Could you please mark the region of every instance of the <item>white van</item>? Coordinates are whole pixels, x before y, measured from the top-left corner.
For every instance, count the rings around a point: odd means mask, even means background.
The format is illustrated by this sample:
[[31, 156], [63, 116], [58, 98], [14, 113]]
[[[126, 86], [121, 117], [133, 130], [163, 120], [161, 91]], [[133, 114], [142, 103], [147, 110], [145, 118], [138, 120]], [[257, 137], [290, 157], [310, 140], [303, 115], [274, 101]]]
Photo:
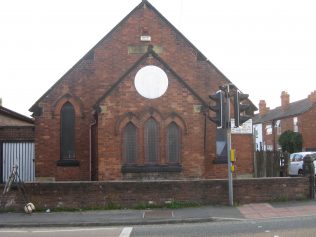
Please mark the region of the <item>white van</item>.
[[303, 175], [303, 158], [307, 155], [311, 155], [314, 159], [315, 175], [316, 173], [316, 151], [312, 151], [308, 152], [304, 152], [292, 153], [290, 156], [290, 162], [289, 171], [289, 175], [295, 175], [295, 176], [299, 175]]

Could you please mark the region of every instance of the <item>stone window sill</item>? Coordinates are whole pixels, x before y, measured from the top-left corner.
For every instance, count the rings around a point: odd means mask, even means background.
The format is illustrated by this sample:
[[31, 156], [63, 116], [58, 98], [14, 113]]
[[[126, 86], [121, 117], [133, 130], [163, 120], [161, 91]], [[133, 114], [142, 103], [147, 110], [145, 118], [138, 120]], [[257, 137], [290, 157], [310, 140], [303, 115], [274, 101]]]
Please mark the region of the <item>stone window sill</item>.
[[227, 164], [227, 160], [219, 159], [217, 159], [213, 161], [213, 164]]
[[70, 160], [61, 160], [57, 161], [57, 166], [72, 167], [76, 167], [80, 165], [80, 162], [78, 160], [72, 159], [68, 159]]

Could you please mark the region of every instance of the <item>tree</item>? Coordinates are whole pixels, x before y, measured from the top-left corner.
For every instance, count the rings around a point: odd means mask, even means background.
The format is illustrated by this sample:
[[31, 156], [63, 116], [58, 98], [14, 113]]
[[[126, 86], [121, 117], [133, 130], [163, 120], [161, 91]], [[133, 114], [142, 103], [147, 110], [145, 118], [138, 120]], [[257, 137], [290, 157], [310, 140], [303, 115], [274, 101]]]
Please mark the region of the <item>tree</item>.
[[290, 153], [298, 152], [302, 151], [302, 136], [300, 133], [287, 130], [281, 134], [278, 141], [280, 146], [282, 147], [282, 152], [286, 151]]

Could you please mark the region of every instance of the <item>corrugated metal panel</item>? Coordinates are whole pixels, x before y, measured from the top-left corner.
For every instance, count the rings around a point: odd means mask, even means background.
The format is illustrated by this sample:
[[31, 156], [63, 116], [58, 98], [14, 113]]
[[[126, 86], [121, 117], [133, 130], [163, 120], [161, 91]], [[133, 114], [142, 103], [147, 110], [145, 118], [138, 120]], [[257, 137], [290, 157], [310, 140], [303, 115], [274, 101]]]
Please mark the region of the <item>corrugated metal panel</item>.
[[18, 172], [20, 177], [22, 181], [27, 182], [35, 180], [35, 165], [34, 158], [35, 160], [34, 147], [34, 142], [4, 142], [3, 145], [3, 180], [5, 183], [8, 179], [13, 167], [16, 163], [18, 166]]

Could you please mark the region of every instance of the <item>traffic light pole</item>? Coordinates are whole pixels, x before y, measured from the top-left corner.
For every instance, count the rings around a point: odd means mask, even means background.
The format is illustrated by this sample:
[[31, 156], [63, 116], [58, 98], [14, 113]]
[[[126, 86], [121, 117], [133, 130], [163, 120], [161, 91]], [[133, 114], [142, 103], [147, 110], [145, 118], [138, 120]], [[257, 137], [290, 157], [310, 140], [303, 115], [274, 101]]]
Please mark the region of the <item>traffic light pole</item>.
[[233, 206], [233, 180], [231, 168], [232, 164], [231, 159], [231, 127], [230, 108], [230, 86], [229, 83], [226, 87], [226, 112], [225, 110], [227, 120], [226, 121], [226, 127], [225, 125], [227, 140], [227, 154], [228, 174], [228, 187], [229, 201], [229, 205], [232, 206]]
[[233, 207], [233, 172], [235, 168], [232, 164], [235, 160], [235, 151], [231, 149], [231, 120], [230, 99], [233, 95], [234, 99], [234, 109], [235, 127], [238, 127], [246, 121], [252, 117], [246, 113], [248, 109], [252, 106], [246, 101], [249, 95], [241, 93], [233, 84], [230, 83], [219, 87], [220, 89], [216, 94], [208, 96], [213, 101], [213, 105], [209, 105], [209, 109], [216, 113], [216, 117], [209, 117], [209, 119], [217, 125], [217, 128], [225, 129], [227, 146], [227, 153], [228, 175], [228, 185], [229, 205]]

